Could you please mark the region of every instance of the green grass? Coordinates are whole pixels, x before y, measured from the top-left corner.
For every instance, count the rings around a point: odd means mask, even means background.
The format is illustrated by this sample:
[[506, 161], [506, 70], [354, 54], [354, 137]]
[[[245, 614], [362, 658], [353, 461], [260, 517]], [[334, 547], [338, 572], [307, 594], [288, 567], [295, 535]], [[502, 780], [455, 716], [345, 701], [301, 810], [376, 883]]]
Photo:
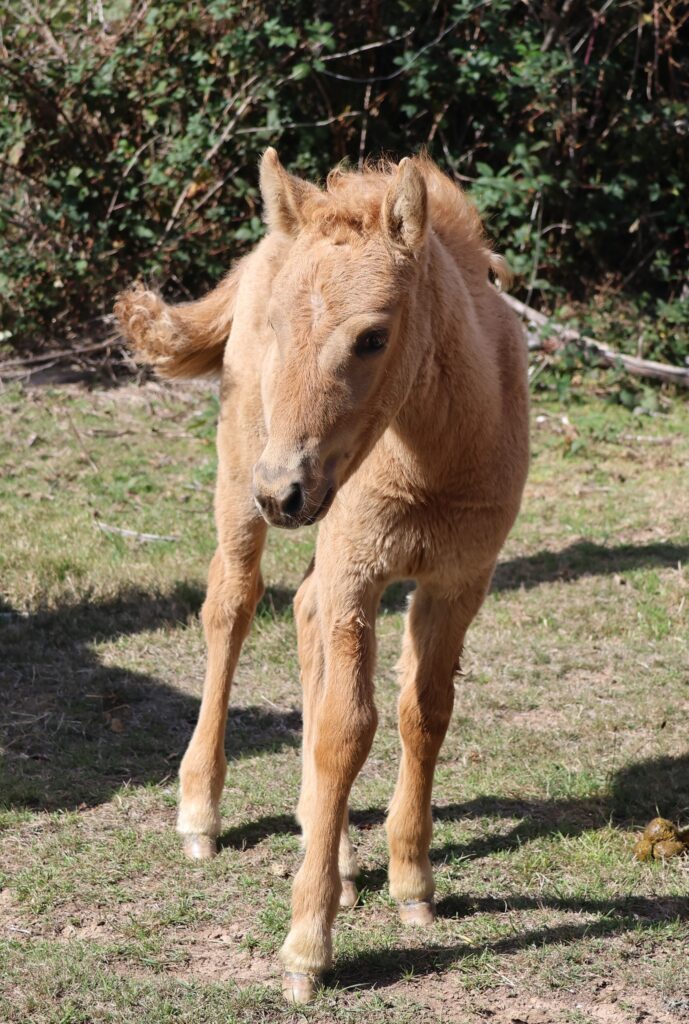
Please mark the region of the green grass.
[[[206, 866], [183, 861], [174, 831], [177, 768], [197, 715], [205, 652], [198, 616], [214, 541], [212, 498], [215, 402], [207, 389], [150, 387], [88, 392], [74, 388], [3, 392], [0, 434], [0, 675], [3, 697], [0, 715], [0, 1019], [7, 1024], [260, 1021], [528, 1021], [532, 1024], [681, 1020], [689, 1010], [689, 858], [639, 865], [630, 854], [638, 829], [658, 811], [685, 824], [689, 819], [689, 571], [689, 411], [678, 400], [660, 416], [640, 418], [594, 399], [565, 409], [539, 401], [533, 412], [533, 464], [522, 515], [505, 548], [491, 594], [469, 636], [453, 722], [436, 771], [434, 849], [440, 917], [426, 934], [402, 928], [386, 890], [384, 816], [396, 775], [395, 665], [403, 626], [404, 586], [389, 588], [379, 617], [378, 736], [352, 795], [353, 829], [363, 868], [360, 906], [336, 921], [336, 965], [318, 1002], [296, 1014], [279, 1000], [277, 951], [288, 926], [291, 879], [301, 859], [293, 812], [299, 790], [300, 697], [291, 598], [313, 549], [314, 531], [271, 535], [263, 566], [268, 587], [237, 672], [227, 736], [229, 770], [224, 796], [222, 854]], [[146, 544], [100, 531], [98, 522], [177, 539]]]

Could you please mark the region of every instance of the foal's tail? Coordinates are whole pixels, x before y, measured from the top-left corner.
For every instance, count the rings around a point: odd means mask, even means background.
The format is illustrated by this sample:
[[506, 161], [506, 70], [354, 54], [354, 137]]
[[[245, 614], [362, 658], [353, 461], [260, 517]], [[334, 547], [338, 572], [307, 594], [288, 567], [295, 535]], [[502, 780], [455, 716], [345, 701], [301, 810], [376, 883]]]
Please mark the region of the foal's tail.
[[115, 305], [115, 314], [124, 335], [131, 343], [138, 361], [153, 366], [161, 376], [169, 378], [188, 378], [220, 373], [224, 351], [231, 328], [241, 270], [238, 264], [214, 290], [198, 301], [172, 306], [166, 304], [159, 295], [138, 285], [120, 295]]

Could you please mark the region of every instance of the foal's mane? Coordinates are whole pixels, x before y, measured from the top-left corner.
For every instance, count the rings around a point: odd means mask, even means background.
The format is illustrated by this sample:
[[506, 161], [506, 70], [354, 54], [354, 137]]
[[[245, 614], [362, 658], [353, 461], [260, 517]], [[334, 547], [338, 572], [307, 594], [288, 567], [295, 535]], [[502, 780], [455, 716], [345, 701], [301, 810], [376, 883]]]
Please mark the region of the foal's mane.
[[[328, 237], [356, 243], [381, 231], [381, 208], [386, 191], [397, 171], [397, 164], [387, 159], [369, 160], [360, 172], [338, 166], [328, 174], [324, 190], [309, 192], [300, 210], [304, 226]], [[430, 222], [432, 228], [465, 271], [485, 276], [490, 269], [505, 288], [509, 284], [510, 272], [503, 258], [493, 252], [476, 206], [461, 189], [443, 173], [427, 155], [421, 154], [411, 158], [423, 175], [428, 193]]]

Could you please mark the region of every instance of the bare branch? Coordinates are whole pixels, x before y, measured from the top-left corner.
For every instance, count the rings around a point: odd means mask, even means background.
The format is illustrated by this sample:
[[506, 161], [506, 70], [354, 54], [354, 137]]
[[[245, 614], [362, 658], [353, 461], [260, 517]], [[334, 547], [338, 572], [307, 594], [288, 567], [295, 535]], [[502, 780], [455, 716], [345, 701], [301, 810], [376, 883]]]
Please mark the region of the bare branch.
[[96, 518], [94, 521], [97, 528], [105, 533], [117, 535], [134, 539], [142, 543], [161, 541], [166, 542], [178, 542], [179, 536], [167, 536], [140, 532], [110, 525]]
[[[689, 387], [689, 368], [639, 358], [622, 353], [577, 331], [555, 323], [545, 315], [506, 293], [500, 293], [504, 301], [529, 323], [541, 328], [546, 328], [557, 337], [561, 345], [571, 342], [577, 345], [584, 351], [597, 357], [605, 365], [612, 367], [622, 366], [629, 374], [639, 377], [653, 379], [683, 387]], [[533, 334], [529, 334], [529, 349], [542, 347], [542, 342], [534, 344]]]

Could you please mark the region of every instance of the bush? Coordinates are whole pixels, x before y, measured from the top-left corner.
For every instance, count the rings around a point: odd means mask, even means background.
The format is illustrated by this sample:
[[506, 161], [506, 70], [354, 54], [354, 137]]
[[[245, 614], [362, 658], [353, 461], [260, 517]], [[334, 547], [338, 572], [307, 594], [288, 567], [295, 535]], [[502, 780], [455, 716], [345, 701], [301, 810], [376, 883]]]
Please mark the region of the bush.
[[686, 353], [687, 323], [678, 301], [685, 284], [689, 221], [684, 175], [689, 164], [689, 125], [686, 111], [687, 47], [680, 47], [680, 4], [642, 3], [560, 4], [462, 0], [423, 5], [407, 0], [322, 5], [303, 1], [192, 4], [89, 0], [87, 18], [82, 4], [67, 0], [55, 13], [39, 0], [32, 18], [24, 6], [0, 15], [4, 96], [0, 103], [0, 158], [4, 179], [0, 208], [0, 290], [4, 336], [16, 348], [34, 347], [39, 339], [65, 339], [110, 309], [114, 293], [134, 276], [153, 278], [172, 296], [194, 295], [224, 272], [228, 263], [262, 234], [255, 162], [267, 144], [277, 145], [284, 160], [295, 172], [322, 176], [334, 162], [384, 151], [401, 154], [425, 145], [440, 163], [471, 189], [530, 297], [553, 291], [581, 299], [597, 288], [633, 290], [651, 317], [659, 311], [680, 320], [683, 342], [665, 346], [659, 332], [651, 355], [676, 359]]

